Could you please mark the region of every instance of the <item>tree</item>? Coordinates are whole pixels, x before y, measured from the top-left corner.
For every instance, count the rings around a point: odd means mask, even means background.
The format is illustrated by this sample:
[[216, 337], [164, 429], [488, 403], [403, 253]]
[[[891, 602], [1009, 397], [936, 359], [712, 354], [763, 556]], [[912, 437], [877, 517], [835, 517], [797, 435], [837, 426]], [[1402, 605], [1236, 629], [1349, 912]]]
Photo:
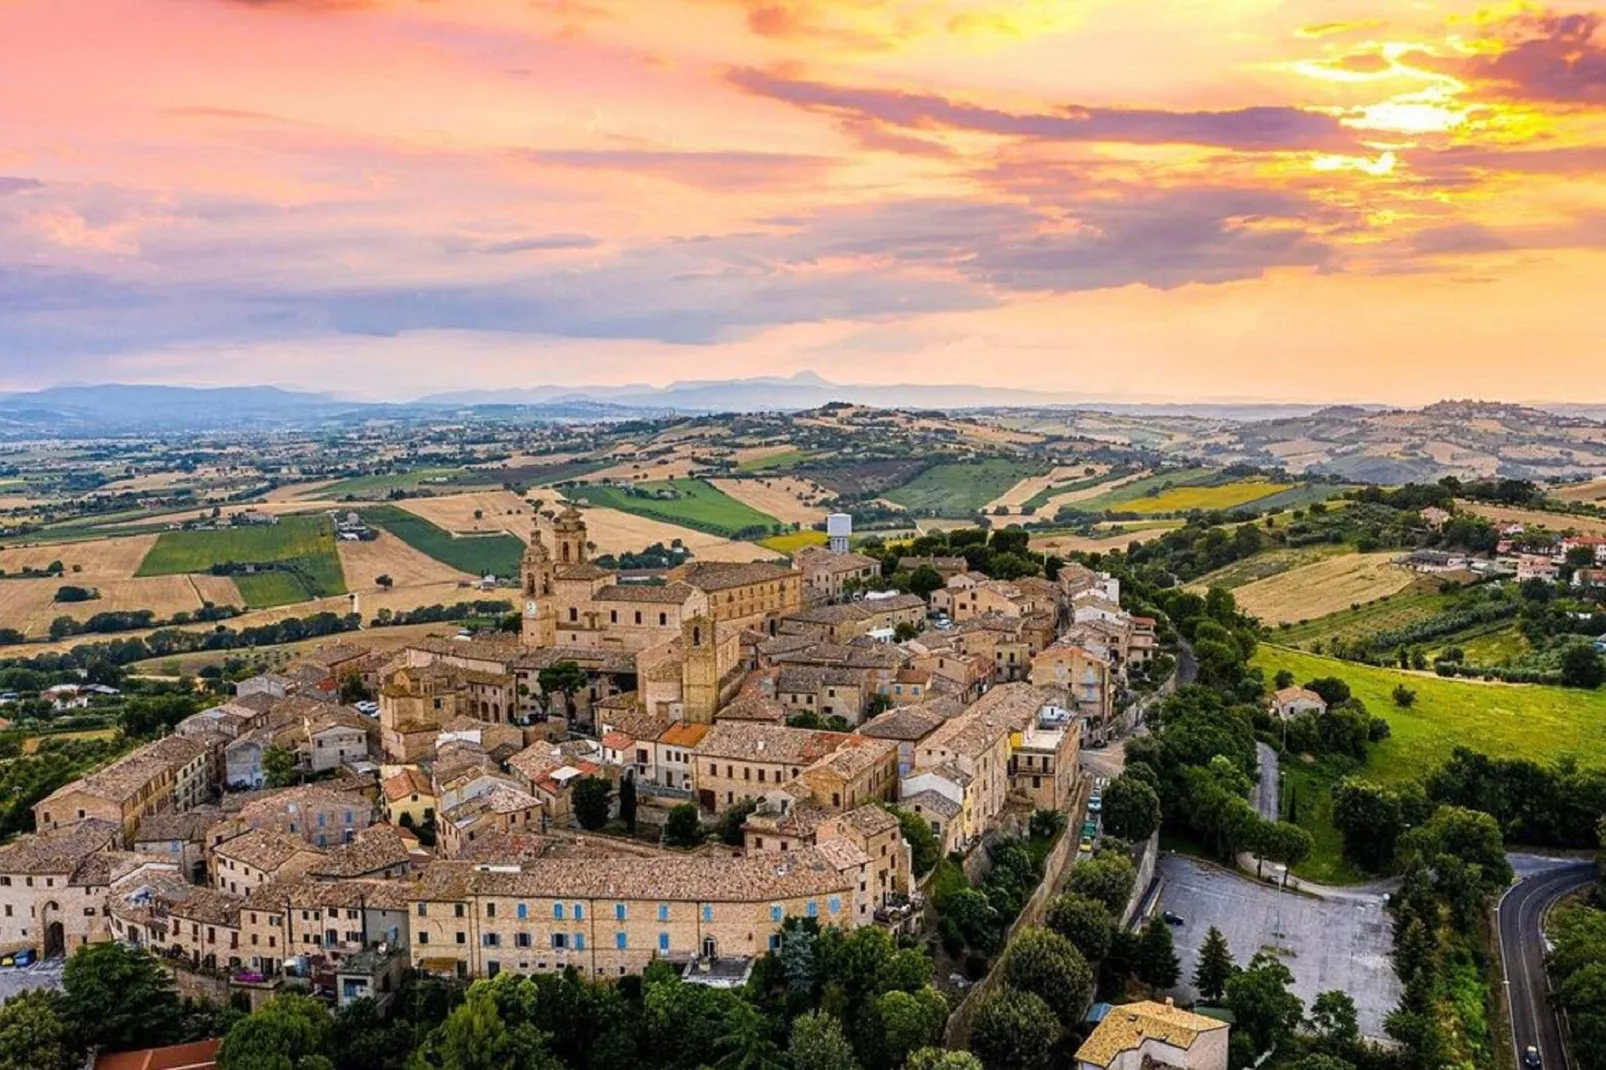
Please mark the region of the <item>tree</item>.
[[835, 1016], [819, 1011], [812, 1011], [792, 1020], [788, 1053], [793, 1070], [858, 1070], [859, 1065], [854, 1056], [853, 1047], [844, 1035], [840, 1021]]
[[666, 844], [679, 847], [693, 847], [702, 842], [704, 837], [697, 806], [692, 803], [683, 803], [671, 808], [665, 823], [663, 836]]
[[1334, 793], [1333, 823], [1343, 837], [1345, 854], [1364, 867], [1375, 872], [1386, 869], [1393, 860], [1398, 839], [1404, 828], [1403, 802], [1395, 790], [1366, 782], [1347, 778], [1339, 783]]
[[1145, 840], [1158, 829], [1161, 818], [1161, 806], [1158, 794], [1146, 781], [1123, 774], [1112, 780], [1106, 788], [1103, 797], [1103, 817], [1106, 830], [1125, 839], [1135, 842]]
[[612, 785], [606, 778], [588, 776], [578, 780], [573, 789], [573, 807], [575, 815], [582, 828], [593, 831], [603, 828], [608, 822], [613, 792]]
[[633, 774], [627, 773], [621, 781], [619, 789], [619, 817], [629, 833], [635, 834], [637, 826], [637, 795], [636, 786]]
[[1109, 910], [1101, 900], [1078, 894], [1064, 894], [1053, 900], [1046, 913], [1045, 926], [1068, 940], [1090, 965], [1096, 965], [1103, 960], [1109, 951], [1114, 923]]
[[1134, 968], [1135, 977], [1152, 988], [1161, 989], [1173, 988], [1178, 982], [1181, 975], [1180, 963], [1174, 949], [1174, 944], [1169, 925], [1160, 917], [1151, 917], [1144, 927], [1138, 945]]
[[920, 626], [908, 621], [900, 621], [894, 628], [894, 642], [902, 643], [918, 637], [920, 633]]
[[1262, 1051], [1292, 1036], [1303, 1015], [1303, 1002], [1290, 991], [1293, 981], [1292, 974], [1278, 958], [1268, 952], [1258, 952], [1247, 967], [1234, 975], [1226, 984], [1226, 1005], [1234, 1014], [1235, 1028], [1251, 1039], [1257, 1051]]
[[928, 1047], [912, 1053], [905, 1064], [904, 1070], [984, 1070], [980, 1060], [968, 1051], [951, 1051], [938, 1047]]
[[748, 796], [738, 800], [721, 814], [716, 827], [720, 840], [728, 846], [739, 847], [743, 845], [745, 837], [744, 826], [747, 819], [757, 808], [757, 802]]
[[1136, 870], [1130, 859], [1120, 854], [1106, 852], [1073, 867], [1066, 886], [1068, 891], [1095, 899], [1103, 903], [1113, 917], [1123, 914], [1136, 877]]
[[1329, 990], [1318, 994], [1311, 1008], [1310, 1017], [1311, 1025], [1323, 1044], [1331, 1051], [1350, 1051], [1361, 1041], [1356, 1006], [1350, 995], [1342, 990]]
[[724, 1030], [715, 1040], [715, 1049], [723, 1054], [712, 1064], [718, 1070], [770, 1070], [784, 1066], [780, 1051], [769, 1035], [767, 1019], [751, 1004], [744, 1000], [737, 1000], [732, 1002], [727, 1012]]
[[922, 565], [911, 572], [908, 585], [910, 592], [928, 600], [932, 592], [945, 586], [942, 577], [931, 565]]
[[308, 996], [288, 992], [274, 997], [259, 1010], [239, 1020], [229, 1031], [218, 1053], [218, 1070], [313, 1070], [330, 1065], [322, 1053], [327, 1047], [331, 1031], [331, 1021], [322, 1003]]
[[589, 679], [584, 669], [574, 660], [562, 659], [540, 670], [537, 675], [537, 683], [542, 696], [550, 700], [551, 694], [560, 693], [564, 696], [566, 704], [572, 702], [573, 696], [586, 687]]
[[1310, 681], [1305, 685], [1307, 689], [1317, 693], [1329, 707], [1335, 706], [1347, 701], [1351, 698], [1352, 692], [1346, 681], [1337, 677], [1322, 677]]
[[879, 1026], [881, 1065], [900, 1066], [912, 1052], [940, 1042], [942, 1030], [948, 1016], [948, 1004], [935, 989], [928, 984], [913, 992], [895, 990], [886, 992], [875, 999], [875, 1008]]
[[479, 980], [470, 985], [463, 1001], [409, 1058], [407, 1070], [565, 1070], [562, 1065], [547, 1049], [548, 1037], [530, 1022], [537, 1002], [537, 991], [530, 979], [512, 974], [503, 974], [492, 980]]
[[381, 574], [375, 580], [376, 586], [385, 589], [390, 589], [394, 584], [393, 578], [387, 574]]
[[352, 672], [347, 674], [342, 678], [340, 686], [340, 702], [345, 705], [350, 705], [371, 699], [372, 695], [359, 673]]
[[1277, 671], [1274, 678], [1274, 688], [1278, 690], [1282, 690], [1293, 686], [1296, 678], [1294, 674], [1291, 670], [1285, 668]]
[[1224, 936], [1217, 927], [1211, 926], [1200, 949], [1192, 980], [1202, 999], [1211, 1002], [1218, 1002], [1224, 997], [1226, 984], [1236, 969], [1229, 946]]
[[295, 781], [296, 759], [294, 754], [286, 748], [276, 745], [271, 745], [263, 751], [262, 764], [265, 786], [272, 788], [287, 787]]
[[122, 1051], [167, 1045], [178, 1031], [182, 1005], [169, 975], [148, 952], [116, 942], [83, 945], [68, 961], [63, 974], [64, 993], [59, 1012], [80, 1046]]
[[1592, 690], [1599, 688], [1606, 679], [1606, 664], [1588, 641], [1574, 641], [1563, 652], [1560, 663], [1561, 682], [1564, 686]]
[[1060, 1023], [1051, 1008], [1037, 995], [1005, 987], [997, 988], [981, 1000], [972, 1019], [970, 1046], [987, 1070], [1038, 1070], [1048, 1066], [1053, 1048], [1060, 1036]]
[[1029, 928], [1018, 934], [1007, 949], [1001, 964], [1003, 983], [1021, 991], [1035, 993], [1058, 1015], [1062, 1024], [1068, 1028], [1074, 1025], [1093, 986], [1094, 977], [1086, 959], [1067, 938], [1046, 928]]
[[1401, 708], [1409, 709], [1413, 706], [1417, 696], [1416, 692], [1401, 682], [1393, 689], [1392, 696], [1395, 705]]
[[23, 991], [0, 1005], [0, 1070], [72, 1070], [82, 1063], [75, 1056], [73, 1038], [60, 1012], [61, 996], [44, 988]]
[[1355, 1070], [1354, 1064], [1331, 1055], [1320, 1053], [1315, 1053], [1304, 1057], [1293, 1064], [1289, 1070]]

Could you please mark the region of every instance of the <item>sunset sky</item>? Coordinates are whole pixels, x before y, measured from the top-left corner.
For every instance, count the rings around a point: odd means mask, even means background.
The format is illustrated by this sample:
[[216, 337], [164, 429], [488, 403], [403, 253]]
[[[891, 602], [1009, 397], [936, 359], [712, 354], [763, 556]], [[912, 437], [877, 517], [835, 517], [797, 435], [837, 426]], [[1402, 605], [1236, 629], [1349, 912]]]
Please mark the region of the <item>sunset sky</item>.
[[1446, 397], [1606, 401], [1599, 311], [1606, 286], [1606, 27], [1591, 9], [1374, 0], [0, 0], [0, 391], [70, 382], [272, 383], [381, 399], [496, 386], [647, 382], [815, 371], [838, 382], [989, 382], [1110, 399], [1344, 400], [1419, 403]]

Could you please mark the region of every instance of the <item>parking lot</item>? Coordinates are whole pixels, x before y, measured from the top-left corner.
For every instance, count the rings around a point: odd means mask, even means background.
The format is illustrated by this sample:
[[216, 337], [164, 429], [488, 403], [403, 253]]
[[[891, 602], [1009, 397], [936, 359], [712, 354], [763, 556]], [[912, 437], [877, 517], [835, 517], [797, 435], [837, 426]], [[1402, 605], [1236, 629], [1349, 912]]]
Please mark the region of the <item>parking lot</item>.
[[22, 968], [0, 968], [0, 1002], [28, 990], [38, 988], [60, 989], [65, 958], [59, 957], [40, 961], [31, 966]]
[[1361, 1030], [1368, 1037], [1383, 1038], [1383, 1019], [1398, 1003], [1401, 988], [1391, 966], [1391, 928], [1380, 895], [1326, 901], [1279, 891], [1276, 887], [1177, 855], [1163, 855], [1158, 866], [1162, 884], [1159, 907], [1183, 916], [1184, 924], [1173, 929], [1177, 953], [1183, 968], [1184, 986], [1180, 994], [1190, 999], [1196, 995], [1188, 984], [1196, 962], [1197, 951], [1211, 925], [1221, 929], [1240, 967], [1262, 949], [1276, 949], [1295, 978], [1295, 991], [1309, 1006], [1319, 992], [1340, 988], [1355, 998]]

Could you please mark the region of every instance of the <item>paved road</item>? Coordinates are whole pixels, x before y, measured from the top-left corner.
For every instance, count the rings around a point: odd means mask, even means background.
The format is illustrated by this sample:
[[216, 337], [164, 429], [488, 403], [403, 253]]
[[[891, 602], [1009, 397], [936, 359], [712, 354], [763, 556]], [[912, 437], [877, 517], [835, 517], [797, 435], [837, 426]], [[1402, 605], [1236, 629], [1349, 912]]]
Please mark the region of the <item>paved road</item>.
[[1178, 649], [1176, 656], [1176, 676], [1178, 687], [1194, 683], [1198, 673], [1198, 665], [1197, 660], [1190, 646], [1186, 641], [1179, 638]]
[[1256, 743], [1260, 766], [1260, 779], [1256, 789], [1255, 805], [1258, 812], [1266, 821], [1276, 822], [1280, 816], [1280, 802], [1279, 757], [1276, 751], [1266, 743]]
[[1383, 1021], [1400, 999], [1400, 986], [1391, 966], [1392, 925], [1379, 892], [1326, 901], [1277, 889], [1274, 885], [1179, 855], [1164, 854], [1158, 863], [1162, 882], [1159, 907], [1181, 914], [1185, 923], [1172, 931], [1183, 970], [1184, 985], [1174, 994], [1186, 1000], [1196, 995], [1187, 984], [1197, 960], [1198, 950], [1210, 926], [1218, 927], [1226, 938], [1238, 965], [1245, 965], [1260, 950], [1274, 951], [1295, 976], [1294, 990], [1309, 1006], [1319, 992], [1342, 988], [1355, 998], [1362, 1032], [1369, 1037], [1384, 1037]]
[[1516, 1058], [1530, 1045], [1538, 1046], [1546, 1070], [1567, 1070], [1569, 1065], [1558, 1018], [1549, 1005], [1549, 986], [1545, 968], [1545, 942], [1541, 927], [1546, 913], [1560, 898], [1590, 883], [1597, 876], [1594, 862], [1522, 859], [1512, 855], [1513, 864], [1523, 878], [1502, 897], [1497, 911], [1503, 970], [1505, 974]]
[[0, 968], [0, 1002], [27, 991], [39, 988], [57, 990], [61, 989], [65, 958], [59, 956], [37, 962], [33, 966], [22, 968]]

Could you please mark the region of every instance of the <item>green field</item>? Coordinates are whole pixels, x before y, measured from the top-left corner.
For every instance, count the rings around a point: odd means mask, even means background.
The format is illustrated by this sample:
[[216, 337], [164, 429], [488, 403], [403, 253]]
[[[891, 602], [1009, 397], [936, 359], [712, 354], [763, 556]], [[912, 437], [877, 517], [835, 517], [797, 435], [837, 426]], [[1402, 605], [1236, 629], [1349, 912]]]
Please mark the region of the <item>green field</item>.
[[760, 540], [758, 544], [782, 554], [790, 555], [807, 546], [825, 546], [829, 540], [825, 532], [810, 530], [802, 530], [782, 535], [774, 536]]
[[518, 537], [505, 534], [457, 536], [418, 516], [392, 505], [377, 505], [361, 509], [360, 514], [368, 524], [383, 529], [419, 551], [449, 566], [476, 576], [490, 575], [509, 577], [518, 575], [525, 545]]
[[1408, 588], [1398, 594], [1364, 605], [1330, 614], [1274, 632], [1275, 641], [1281, 645], [1308, 648], [1314, 643], [1342, 639], [1348, 640], [1369, 637], [1379, 632], [1393, 630], [1434, 616], [1447, 610], [1454, 598], [1430, 589]]
[[[294, 571], [240, 576], [242, 593], [252, 605], [272, 605], [345, 593], [345, 583], [329, 520], [324, 517], [286, 517], [272, 526], [242, 526], [213, 531], [163, 532], [135, 573], [140, 577], [205, 572], [224, 564], [280, 564]], [[292, 581], [302, 593], [295, 598], [288, 597]], [[252, 586], [267, 601], [258, 603], [249, 590]]]
[[[596, 506], [608, 507], [727, 538], [755, 529], [760, 529], [767, 534], [784, 525], [775, 518], [749, 507], [702, 480], [676, 479], [634, 484], [630, 491], [612, 486], [588, 486], [573, 490], [570, 497], [581, 498]], [[650, 496], [665, 491], [674, 492], [675, 497], [661, 498]]]
[[397, 473], [354, 477], [323, 487], [307, 490], [296, 497], [305, 499], [342, 500], [348, 497], [374, 500], [386, 498], [393, 490], [414, 491], [424, 487], [444, 488], [453, 484], [482, 485], [488, 481], [488, 477], [465, 468], [426, 468]]
[[943, 464], [926, 469], [909, 482], [885, 493], [884, 497], [914, 512], [955, 517], [970, 517], [1022, 480], [1041, 474], [1045, 469], [1040, 465], [1009, 459], [989, 459], [976, 462]]
[[1468, 663], [1483, 666], [1498, 666], [1513, 662], [1530, 653], [1532, 648], [1516, 622], [1510, 620], [1497, 622], [1447, 636], [1435, 641], [1435, 648], [1430, 660], [1449, 648], [1456, 647], [1462, 650]]
[[1208, 484], [1220, 477], [1218, 469], [1198, 468], [1159, 473], [1132, 482], [1093, 498], [1072, 504], [1070, 508], [1082, 513], [1096, 513], [1121, 507], [1127, 503], [1154, 496], [1173, 488]]
[[[1392, 726], [1392, 737], [1375, 746], [1364, 775], [1384, 782], [1403, 780], [1429, 772], [1449, 756], [1455, 746], [1464, 745], [1490, 755], [1548, 760], [1567, 754], [1577, 755], [1584, 764], [1606, 764], [1606, 692], [1442, 679], [1432, 675], [1378, 668], [1262, 645], [1254, 660], [1269, 680], [1279, 668], [1289, 668], [1300, 684], [1324, 675], [1343, 678], [1372, 714], [1384, 716]], [[1403, 682], [1418, 694], [1414, 707], [1408, 710], [1397, 707], [1391, 698], [1394, 687]]]
[[247, 574], [239, 574], [233, 578], [248, 608], [255, 609], [269, 608], [306, 601], [318, 596], [308, 585], [297, 572], [276, 570]]
[[1079, 479], [1067, 480], [1053, 484], [1035, 493], [1023, 503], [1023, 508], [1040, 509], [1056, 496], [1081, 490], [1123, 478], [1131, 470], [1124, 467], [1118, 467], [1104, 474]]
[[814, 452], [801, 450], [789, 450], [785, 452], [752, 459], [739, 463], [737, 467], [737, 471], [747, 473], [790, 468], [799, 465], [814, 456]]
[[1369, 875], [1343, 857], [1343, 838], [1332, 822], [1333, 800], [1331, 789], [1340, 777], [1337, 772], [1321, 764], [1307, 765], [1299, 757], [1290, 757], [1283, 762], [1281, 768], [1285, 775], [1282, 786], [1282, 817], [1287, 820], [1290, 801], [1298, 804], [1297, 824], [1312, 835], [1313, 845], [1310, 857], [1293, 870], [1297, 876], [1320, 883], [1333, 884], [1357, 883], [1367, 879]]

